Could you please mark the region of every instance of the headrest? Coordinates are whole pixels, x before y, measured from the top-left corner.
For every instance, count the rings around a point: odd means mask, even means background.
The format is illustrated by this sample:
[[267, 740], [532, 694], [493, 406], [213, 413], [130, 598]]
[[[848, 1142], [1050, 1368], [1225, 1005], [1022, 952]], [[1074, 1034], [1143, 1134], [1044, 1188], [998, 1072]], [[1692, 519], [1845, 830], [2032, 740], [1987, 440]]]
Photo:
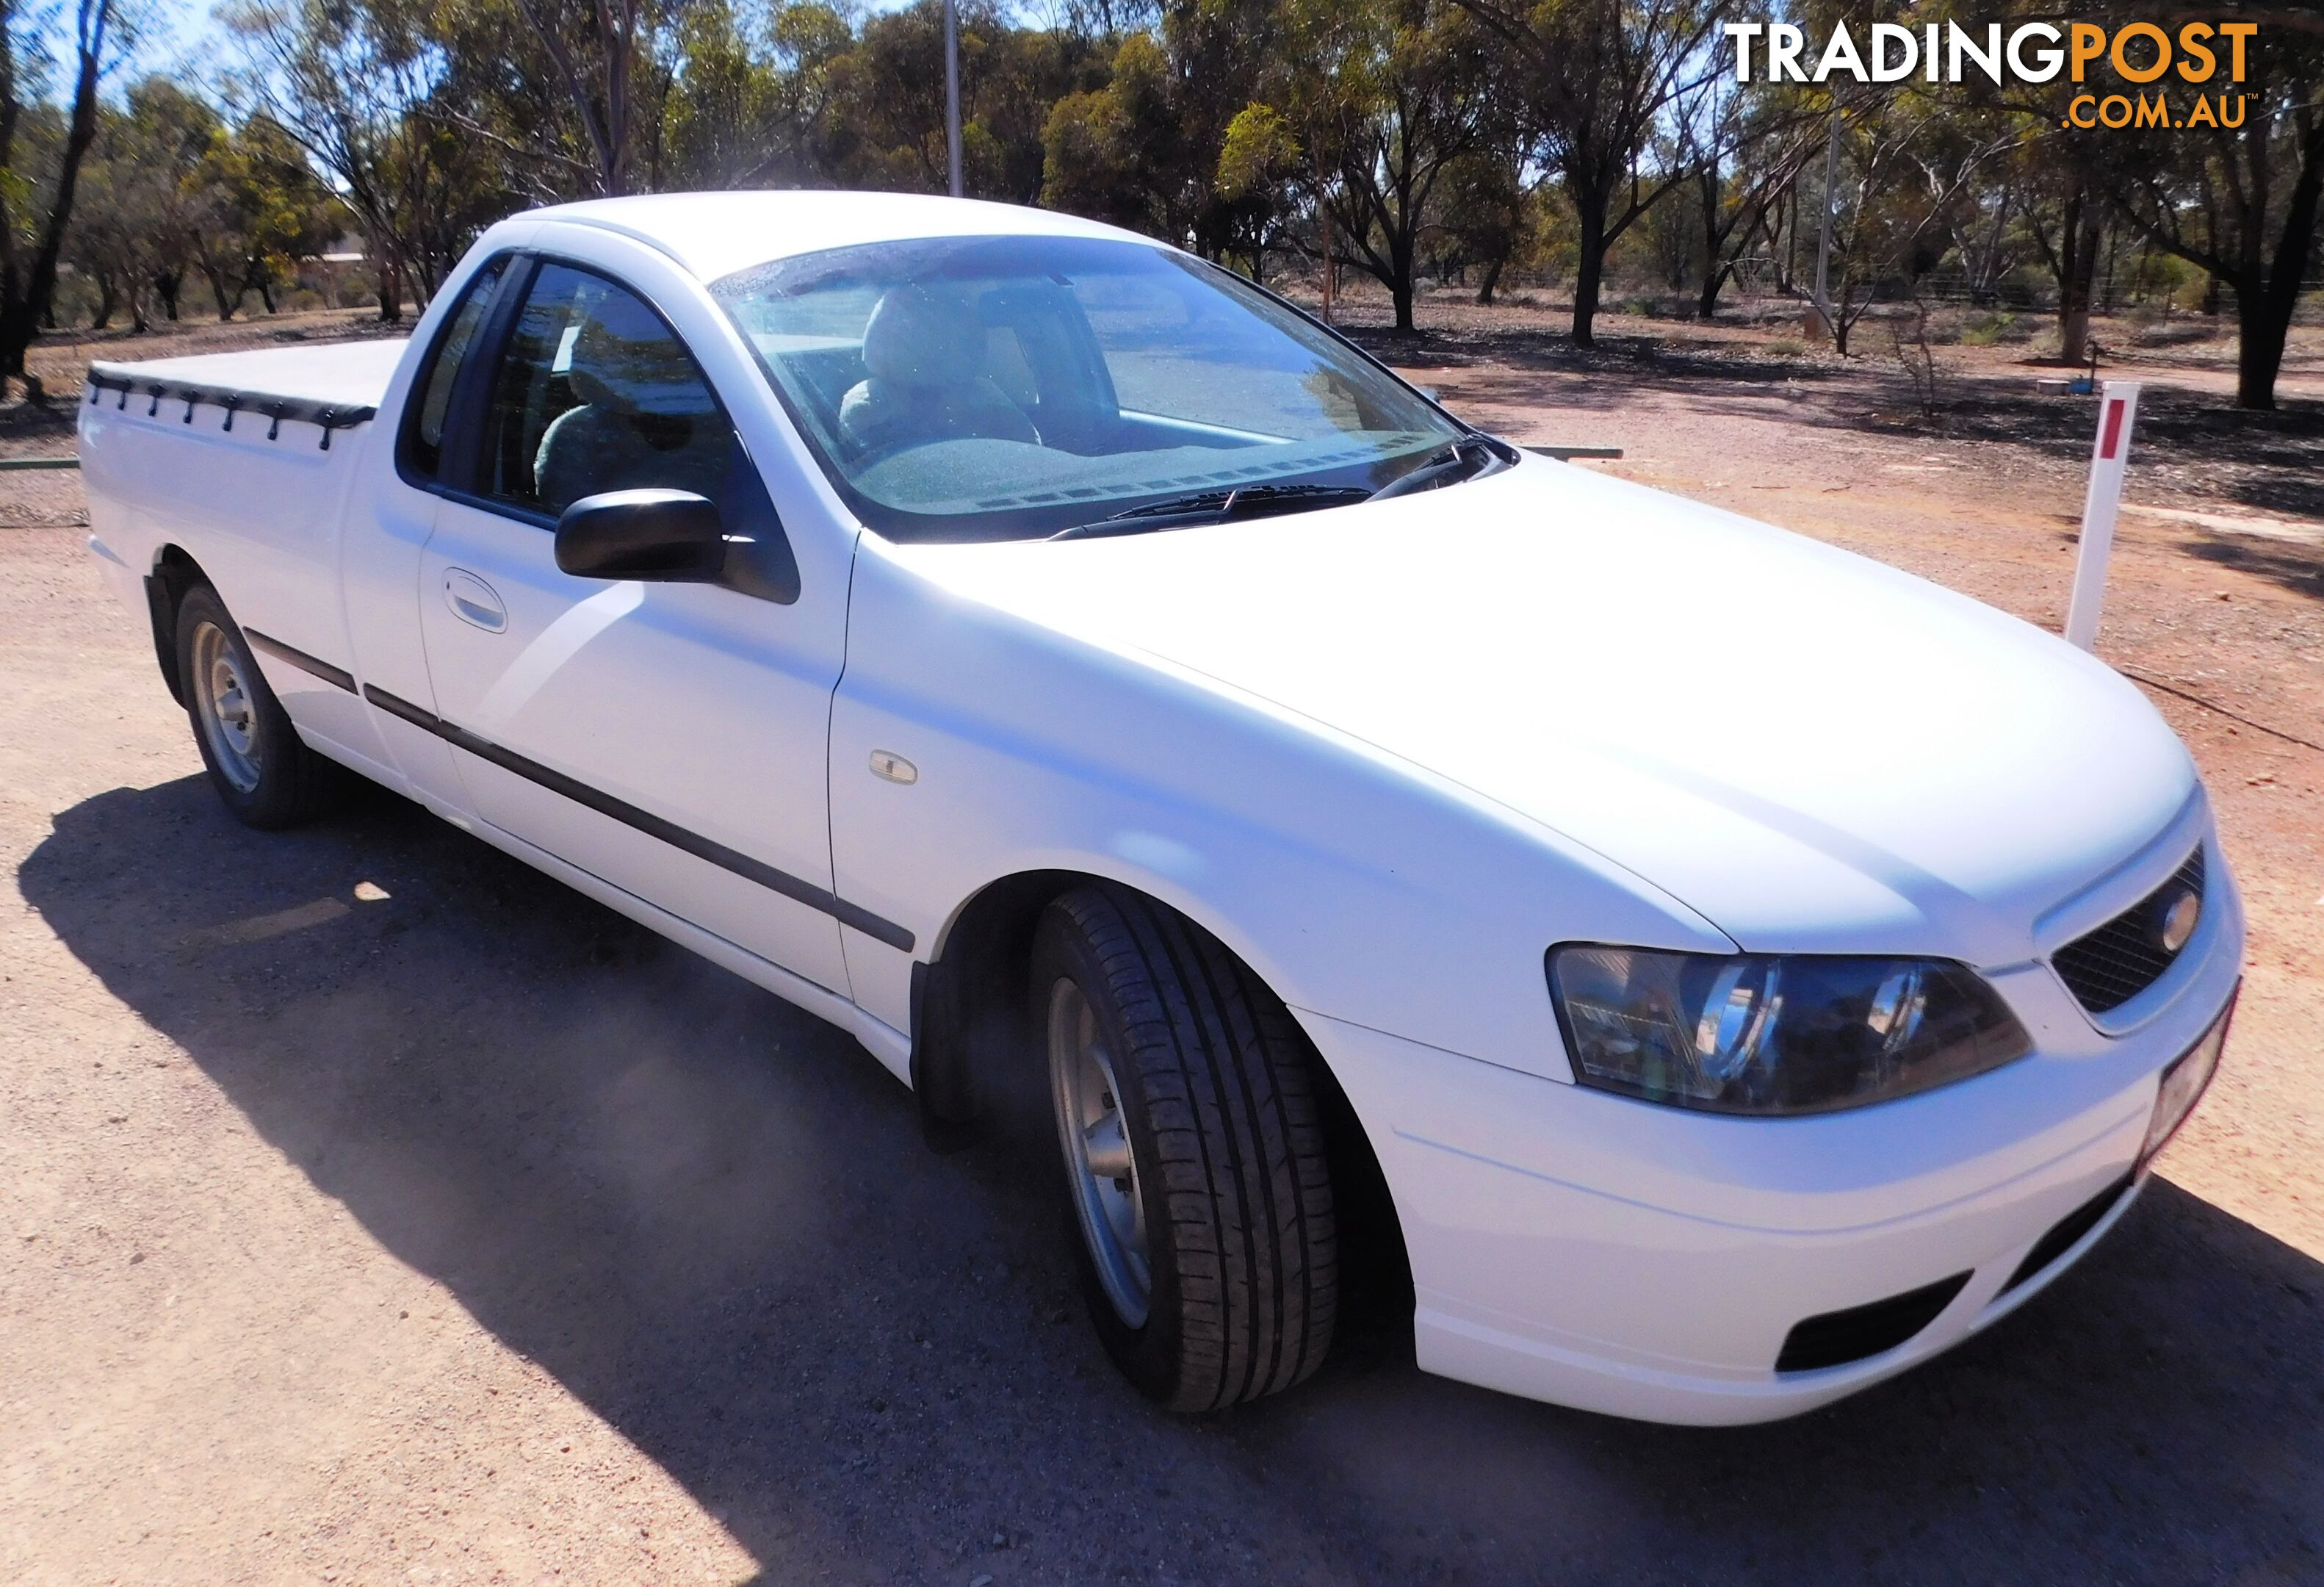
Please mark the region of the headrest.
[[984, 373], [986, 348], [984, 329], [975, 310], [964, 296], [949, 293], [940, 295], [918, 285], [895, 287], [883, 295], [866, 323], [862, 351], [867, 373], [873, 379], [909, 387], [930, 388], [959, 385], [974, 380]]
[[628, 413], [677, 416], [701, 414], [708, 404], [703, 383], [674, 337], [651, 312], [626, 293], [610, 293], [591, 308], [574, 343], [568, 375], [574, 394], [584, 402]]

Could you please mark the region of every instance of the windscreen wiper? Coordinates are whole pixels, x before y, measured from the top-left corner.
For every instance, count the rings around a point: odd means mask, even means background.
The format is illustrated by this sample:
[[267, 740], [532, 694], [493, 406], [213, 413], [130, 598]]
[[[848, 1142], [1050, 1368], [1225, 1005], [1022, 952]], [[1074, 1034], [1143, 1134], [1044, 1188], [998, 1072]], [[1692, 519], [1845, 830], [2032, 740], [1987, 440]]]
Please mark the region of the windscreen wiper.
[[1452, 442], [1402, 475], [1370, 494], [1369, 500], [1382, 500], [1454, 484], [1508, 466], [1509, 459], [1494, 442], [1480, 435], [1471, 434]]
[[1272, 515], [1369, 500], [1373, 494], [1360, 487], [1316, 484], [1258, 484], [1196, 492], [1147, 503], [1095, 521], [1070, 527], [1047, 538], [1053, 540], [1100, 538], [1143, 532], [1197, 521], [1216, 521]]

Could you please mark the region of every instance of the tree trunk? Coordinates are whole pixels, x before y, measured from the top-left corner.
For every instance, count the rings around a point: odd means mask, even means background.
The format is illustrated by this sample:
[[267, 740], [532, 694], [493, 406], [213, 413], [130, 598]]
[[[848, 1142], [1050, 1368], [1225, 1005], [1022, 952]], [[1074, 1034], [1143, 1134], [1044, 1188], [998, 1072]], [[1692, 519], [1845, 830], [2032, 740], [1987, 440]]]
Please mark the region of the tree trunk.
[[1486, 262], [1483, 276], [1474, 300], [1480, 306], [1490, 306], [1494, 303], [1498, 284], [1506, 264], [1506, 256], [1497, 256]]
[[2059, 274], [2060, 298], [2060, 359], [2068, 364], [2080, 364], [2087, 361], [2090, 321], [2096, 282], [2102, 217], [2100, 205], [2087, 197], [2079, 195], [2070, 205], [2061, 230], [2062, 267]]
[[2246, 291], [2237, 286], [2238, 327], [2237, 407], [2254, 410], [2275, 409], [2274, 387], [2283, 357], [2291, 318], [2287, 305], [2277, 300], [2286, 295], [2262, 290]]
[[401, 318], [401, 288], [400, 273], [392, 258], [383, 249], [379, 252], [378, 277], [379, 284], [379, 319], [383, 323], [399, 323]]
[[240, 305], [243, 291], [228, 292], [226, 273], [205, 266], [204, 273], [212, 289], [218, 319], [222, 323], [230, 322]]
[[1594, 319], [1599, 305], [1606, 246], [1605, 236], [1606, 201], [1603, 196], [1577, 187], [1572, 189], [1579, 222], [1579, 254], [1575, 281], [1572, 334], [1573, 344], [1587, 347], [1594, 345]]
[[117, 305], [117, 288], [113, 279], [107, 274], [96, 274], [93, 279], [97, 296], [93, 314], [91, 329], [101, 330], [107, 328]]
[[0, 392], [12, 375], [22, 383], [28, 396], [38, 401], [43, 394], [38, 380], [27, 374], [24, 359], [40, 314], [45, 311], [51, 298], [81, 164], [96, 135], [98, 89], [105, 34], [111, 17], [111, 0], [82, 0], [88, 22], [81, 27], [72, 110], [49, 211], [31, 267], [24, 276], [22, 295], [0, 300]]
[[1392, 235], [1382, 238], [1388, 244], [1393, 280], [1389, 283], [1397, 332], [1409, 334], [1416, 329], [1413, 312], [1416, 286], [1416, 254], [1417, 238], [1408, 232], [1401, 240]]
[[2324, 197], [2324, 122], [2307, 132], [2295, 180], [2266, 282], [2237, 282], [2239, 328], [2237, 405], [2246, 409], [2274, 409], [2274, 384], [2281, 367], [2288, 333], [2311, 257]]
[[1333, 323], [1336, 276], [1333, 235], [1326, 178], [1319, 153], [1315, 161], [1316, 213], [1320, 234], [1323, 273], [1321, 285], [1323, 322], [1327, 325]]
[[1709, 271], [1701, 291], [1698, 304], [1698, 318], [1707, 322], [1714, 317], [1719, 299], [1724, 285], [1733, 267], [1731, 263], [1718, 264]]

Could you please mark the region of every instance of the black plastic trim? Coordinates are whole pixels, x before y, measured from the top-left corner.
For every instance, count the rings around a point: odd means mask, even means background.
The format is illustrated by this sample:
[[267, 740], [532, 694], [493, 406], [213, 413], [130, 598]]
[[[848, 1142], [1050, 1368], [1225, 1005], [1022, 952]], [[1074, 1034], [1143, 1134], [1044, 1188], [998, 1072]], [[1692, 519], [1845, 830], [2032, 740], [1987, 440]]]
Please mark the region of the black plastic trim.
[[961, 1149], [979, 1138], [975, 1103], [971, 1086], [971, 1067], [963, 1050], [967, 1022], [957, 965], [942, 961], [933, 964], [915, 960], [911, 966], [909, 986], [910, 1029], [909, 1075], [925, 1141], [941, 1155]]
[[374, 686], [364, 685], [362, 697], [386, 712], [441, 738], [459, 749], [695, 856], [831, 917], [842, 924], [901, 951], [911, 952], [916, 941], [913, 932], [813, 884], [678, 826], [522, 756]]
[[432, 734], [439, 734], [444, 726], [439, 718], [422, 708], [373, 685], [364, 685], [361, 691], [362, 697], [387, 713]]
[[92, 364], [87, 381], [93, 406], [106, 390], [121, 393], [115, 407], [124, 410], [133, 393], [148, 397], [147, 417], [158, 417], [161, 401], [185, 402], [184, 420], [189, 422], [193, 407], [205, 404], [221, 408], [226, 414], [224, 429], [231, 432], [236, 414], [244, 411], [269, 420], [268, 440], [279, 439], [280, 424], [284, 420], [314, 424], [322, 429], [321, 449], [328, 449], [332, 431], [372, 422], [378, 411], [374, 406], [328, 403], [250, 389], [179, 380], [161, 380], [137, 374], [134, 364]]
[[244, 626], [242, 631], [244, 638], [254, 647], [295, 668], [347, 692], [356, 692], [355, 681], [350, 673], [253, 629]]
[[1802, 1372], [1840, 1366], [1875, 1356], [1901, 1346], [1934, 1322], [1968, 1283], [1973, 1273], [1965, 1271], [1930, 1285], [1859, 1306], [1813, 1315], [1792, 1327], [1775, 1365], [1779, 1373]]
[[168, 580], [157, 575], [147, 575], [143, 581], [147, 600], [156, 656], [165, 684], [173, 701], [184, 706], [175, 641], [176, 598]]
[[2135, 1176], [2124, 1176], [2062, 1219], [2037, 1241], [1997, 1295], [2006, 1295], [2048, 1269], [2092, 1231], [2132, 1188]]
[[[475, 411], [463, 411], [464, 399], [474, 404], [475, 389], [484, 384], [496, 363], [496, 348], [489, 345], [509, 318], [503, 306], [512, 279], [530, 276], [530, 261], [521, 251], [506, 250], [491, 255], [468, 275], [453, 304], [431, 338], [426, 354], [405, 391], [392, 460], [399, 478], [410, 487], [434, 494], [454, 494], [444, 477], [456, 456], [464, 463], [473, 455]], [[453, 394], [447, 403], [445, 439], [440, 445], [435, 471], [420, 469], [410, 456], [420, 405], [451, 331], [470, 294], [481, 289], [488, 294], [483, 319], [454, 376]], [[496, 268], [500, 274], [488, 285], [479, 286], [481, 277]]]

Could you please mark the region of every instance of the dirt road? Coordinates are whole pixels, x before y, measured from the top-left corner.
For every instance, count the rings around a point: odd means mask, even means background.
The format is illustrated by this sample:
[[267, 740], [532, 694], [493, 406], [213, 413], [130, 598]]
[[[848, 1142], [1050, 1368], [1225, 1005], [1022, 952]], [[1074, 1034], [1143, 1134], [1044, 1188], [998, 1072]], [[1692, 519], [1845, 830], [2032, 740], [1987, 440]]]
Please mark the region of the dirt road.
[[[2319, 1070], [2324, 758], [2278, 735], [2318, 725], [2324, 603], [2284, 569], [2202, 558], [2200, 524], [2155, 517], [2131, 530], [2109, 652], [2236, 714], [2158, 696], [2207, 769], [2255, 914], [2252, 983], [2218, 1093], [2115, 1238], [2034, 1305], [1934, 1365], [1831, 1410], [1775, 1427], [1701, 1433], [1634, 1426], [1503, 1398], [1418, 1375], [1393, 1324], [1358, 1332], [1319, 1380], [1293, 1396], [1205, 1424], [1159, 1416], [1118, 1384], [1074, 1309], [1047, 1179], [999, 1149], [938, 1159], [920, 1147], [905, 1093], [841, 1036], [384, 795], [296, 835], [251, 835], [218, 809], [142, 637], [101, 595], [77, 530], [0, 531], [0, 850], [14, 882], [0, 915], [0, 1579], [11, 1582], [1205, 1582], [2324, 1581], [2324, 1076]], [[2041, 619], [2058, 605], [2068, 564], [2055, 480], [2036, 466], [1946, 501], [1884, 440], [1767, 419], [1763, 405], [1644, 382], [1623, 405], [1599, 401], [1589, 374], [1500, 363], [1435, 364], [1448, 392], [1557, 437], [1627, 443], [1641, 475], [1693, 471], [1698, 493], [1850, 541]]]

